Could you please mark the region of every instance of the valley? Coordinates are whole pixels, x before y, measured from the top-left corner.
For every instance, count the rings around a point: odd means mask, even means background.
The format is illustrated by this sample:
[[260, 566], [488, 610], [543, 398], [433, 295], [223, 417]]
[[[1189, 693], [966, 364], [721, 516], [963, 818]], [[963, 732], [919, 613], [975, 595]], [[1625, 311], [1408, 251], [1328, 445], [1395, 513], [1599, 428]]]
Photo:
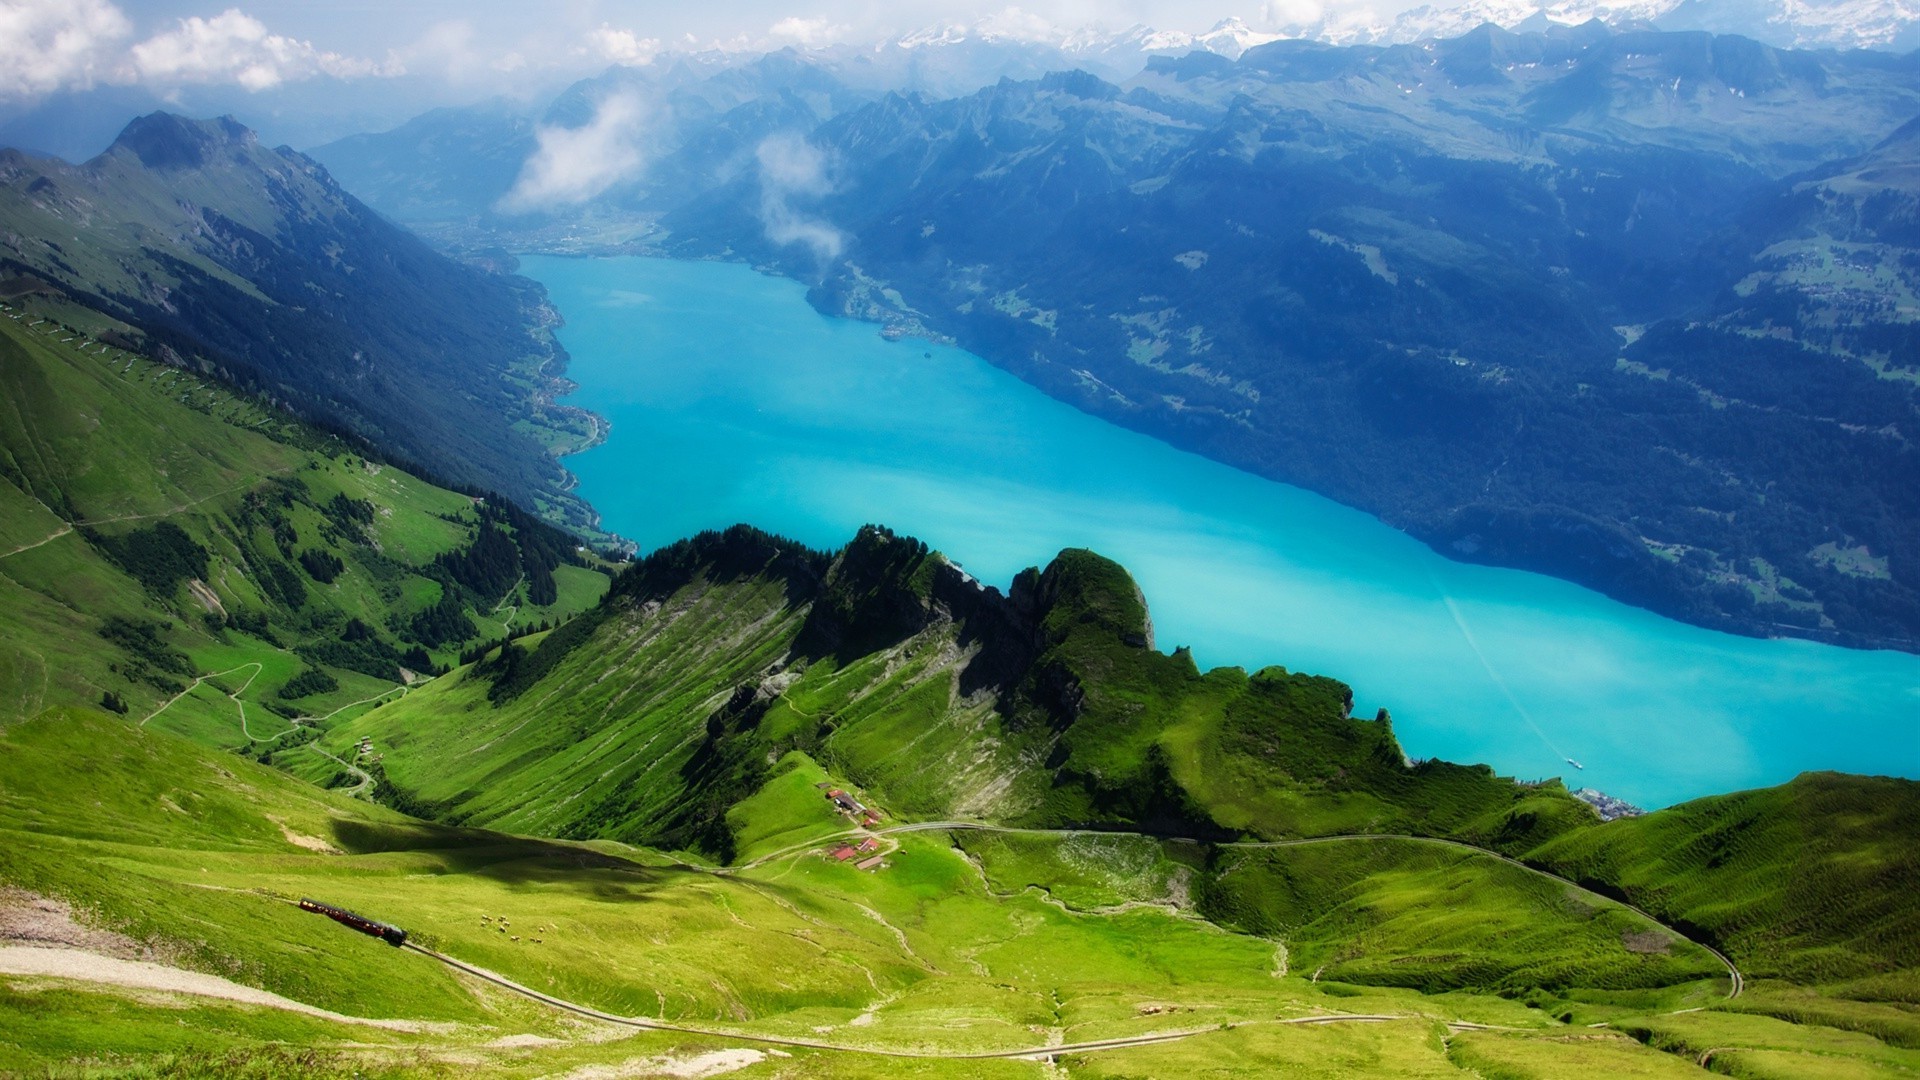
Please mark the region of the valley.
[[[1230, 19], [1206, 34], [949, 27], [857, 48], [798, 18], [792, 46], [668, 44], [555, 8], [492, 60], [456, 75], [479, 21], [392, 38], [412, 8], [358, 21], [352, 49], [390, 37], [384, 62], [282, 34], [238, 8], [207, 18], [48, 5], [24, 20], [1, 4], [0, 120], [84, 142], [82, 127], [129, 102], [249, 95], [272, 129], [315, 125], [307, 99], [333, 92], [328, 131], [369, 98], [461, 103], [301, 153], [239, 122], [150, 110], [84, 163], [0, 149], [0, 1076], [56, 1080], [828, 1078], [1910, 1078], [1920, 1074], [1920, 591], [1914, 449], [1920, 54], [1792, 48], [1673, 27], [1762, 22], [1658, 2], [1568, 26], [1531, 7], [1440, 35], [1481, 10], [1413, 10], [1363, 32], [1332, 17], [1293, 41]], [[1816, 0], [1770, 41], [1893, 40], [1914, 20], [1862, 0]]]
[[1073, 546], [1092, 547], [1124, 564], [1153, 599], [1157, 640], [1190, 647], [1198, 663], [1256, 669], [1276, 657], [1353, 685], [1362, 715], [1387, 706], [1409, 754], [1486, 763], [1526, 780], [1557, 776], [1648, 808], [1742, 787], [1782, 782], [1808, 768], [1920, 776], [1920, 749], [1907, 718], [1920, 667], [1912, 655], [1745, 639], [1684, 626], [1545, 577], [1452, 563], [1367, 516], [1115, 428], [1049, 399], [954, 347], [881, 339], [868, 323], [819, 317], [794, 285], [735, 266], [658, 260], [526, 258], [522, 269], [543, 283], [566, 322], [558, 332], [581, 390], [568, 400], [613, 421], [605, 444], [566, 460], [610, 527], [649, 549], [700, 531], [748, 521], [822, 549], [876, 520], [934, 544], [978, 579], [1004, 586], [1040, 555]]
[[[470, 587], [490, 527], [535, 552], [539, 527], [366, 458], [246, 396], [15, 307], [0, 324], [10, 394], [7, 589], [10, 632], [0, 748], [0, 1072], [436, 1076], [458, 1068], [531, 1076], [723, 1069], [749, 1075], [1116, 1075], [1209, 1069], [1220, 1075], [1563, 1075], [1568, 1069], [1682, 1076], [1700, 1053], [1792, 1074], [1808, 1064], [1897, 1076], [1920, 1044], [1908, 1012], [1911, 783], [1825, 775], [1604, 826], [1559, 783], [1517, 785], [1485, 768], [1407, 762], [1387, 716], [1358, 721], [1342, 684], [1279, 669], [1199, 671], [1188, 651], [1157, 652], [1142, 592], [1117, 564], [1078, 550], [989, 590], [924, 545], [875, 527], [830, 553], [740, 527], [665, 546], [608, 579], [597, 563], [555, 565], [553, 602], [530, 605], [531, 565]], [[847, 785], [882, 816], [867, 871], [828, 855], [852, 824], [822, 794]], [[292, 908], [305, 895], [402, 925], [426, 952], [391, 949]], [[1670, 836], [1715, 837], [1718, 819], [1795, 834], [1703, 853]], [[472, 638], [422, 645], [456, 595]], [[362, 617], [369, 656], [313, 649]], [[355, 669], [410, 641], [424, 654], [379, 675]], [[509, 605], [531, 632], [498, 646]]]
[[[1409, 43], [1339, 46], [1307, 40], [1249, 41], [1229, 52], [1154, 56], [1124, 74], [1055, 68], [957, 88], [874, 86], [867, 58], [795, 49], [711, 68], [691, 61], [617, 66], [566, 89], [537, 114], [450, 110], [314, 150], [345, 182], [451, 251], [664, 256], [741, 262], [800, 281], [816, 309], [959, 345], [1073, 407], [1180, 448], [1360, 508], [1455, 560], [1545, 573], [1682, 621], [1724, 632], [1913, 651], [1920, 631], [1913, 446], [1913, 159], [1920, 76], [1911, 56], [1773, 48], [1745, 36], [1541, 22], [1519, 33], [1488, 24]], [[613, 129], [640, 164], [576, 199], [517, 201], [510, 149], [586, 131], [638, 101], [649, 120]], [[1836, 561], [1825, 552], [1864, 549], [1870, 562]]]

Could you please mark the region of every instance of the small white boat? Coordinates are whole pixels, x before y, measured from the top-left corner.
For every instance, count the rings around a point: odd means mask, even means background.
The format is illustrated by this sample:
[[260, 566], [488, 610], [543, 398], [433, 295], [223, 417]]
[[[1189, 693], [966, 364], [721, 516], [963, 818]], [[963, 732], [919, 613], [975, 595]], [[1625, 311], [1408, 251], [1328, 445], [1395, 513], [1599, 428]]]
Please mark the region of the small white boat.
[[1584, 766], [1576, 760], [1570, 757], [1565, 759], [1568, 764], [1578, 770], [1584, 770]]

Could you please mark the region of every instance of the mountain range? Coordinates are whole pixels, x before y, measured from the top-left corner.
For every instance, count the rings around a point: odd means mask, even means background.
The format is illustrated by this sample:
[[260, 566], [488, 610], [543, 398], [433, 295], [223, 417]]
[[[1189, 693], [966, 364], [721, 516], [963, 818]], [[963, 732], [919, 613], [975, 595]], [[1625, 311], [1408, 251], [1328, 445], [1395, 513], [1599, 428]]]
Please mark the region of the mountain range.
[[[1912, 832], [1920, 784], [1830, 773], [1607, 822], [1557, 782], [1518, 784], [1484, 767], [1405, 759], [1387, 713], [1357, 718], [1342, 683], [1281, 668], [1199, 670], [1186, 650], [1158, 651], [1146, 599], [1124, 569], [1090, 551], [1065, 550], [1000, 593], [914, 540], [874, 526], [826, 553], [742, 526], [669, 545], [612, 574], [506, 504], [434, 487], [228, 385], [48, 317], [74, 301], [40, 289], [0, 309], [0, 372], [7, 380], [0, 560], [0, 1070], [424, 1078], [454, 1069], [509, 1075], [773, 1068], [788, 1076], [893, 1076], [903, 1054], [926, 1076], [1043, 1075], [1036, 1054], [1090, 1076], [1209, 1071], [1229, 1078], [1319, 1068], [1324, 1076], [1686, 1074], [1703, 1053], [1778, 1070], [1895, 1076], [1915, 1062]], [[295, 904], [316, 897], [406, 936], [404, 949], [358, 937]]]
[[1914, 503], [1913, 182], [1901, 162], [1920, 103], [1920, 62], [1877, 52], [1796, 52], [1702, 32], [1616, 31], [1592, 22], [1516, 34], [1487, 25], [1454, 39], [1392, 46], [1267, 42], [1233, 59], [1202, 51], [1157, 58], [1124, 85], [1065, 71], [950, 98], [850, 86], [836, 66], [781, 52], [713, 76], [690, 68], [616, 68], [561, 95], [535, 130], [581, 130], [609, 100], [657, 102], [634, 138], [640, 164], [587, 198], [546, 207], [514, 203], [504, 146], [530, 147], [527, 128], [496, 112], [442, 113], [315, 151], [352, 186], [454, 250], [636, 251], [749, 260], [810, 283], [817, 307], [955, 341], [1076, 406], [1215, 458], [1364, 508], [1452, 556], [1553, 573], [1676, 617], [1718, 628], [1911, 649], [1920, 638], [1920, 507]]

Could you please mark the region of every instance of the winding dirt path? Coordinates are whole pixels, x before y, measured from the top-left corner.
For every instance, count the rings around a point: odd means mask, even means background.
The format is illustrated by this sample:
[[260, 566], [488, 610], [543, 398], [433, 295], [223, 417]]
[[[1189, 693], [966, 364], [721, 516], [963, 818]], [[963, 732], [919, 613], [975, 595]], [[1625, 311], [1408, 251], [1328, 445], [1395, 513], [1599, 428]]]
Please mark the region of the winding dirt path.
[[[227, 670], [199, 676], [181, 692], [169, 699], [140, 721], [138, 726], [142, 727], [210, 679], [220, 678], [249, 668], [256, 670], [239, 689], [227, 695], [231, 699], [237, 701], [234, 695], [248, 688], [264, 669], [260, 662], [248, 662]], [[245, 732], [245, 715], [242, 707], [241, 714], [243, 733]], [[248, 738], [252, 742], [252, 736], [248, 734]]]
[[411, 1020], [362, 1018], [338, 1013], [219, 977], [148, 961], [117, 958], [78, 949], [22, 945], [0, 945], [0, 975], [58, 978], [108, 985], [123, 989], [177, 993], [299, 1013], [330, 1021], [412, 1033], [448, 1031], [453, 1025]]
[[338, 764], [349, 773], [357, 777], [359, 782], [351, 789], [340, 789], [339, 793], [351, 797], [361, 797], [373, 783], [371, 775], [359, 767], [336, 756], [322, 748], [317, 742], [307, 744], [314, 752]]
[[[640, 1017], [627, 1017], [608, 1013], [533, 990], [496, 973], [408, 941], [405, 948], [431, 958], [447, 966], [553, 1008], [600, 1021], [641, 1029], [797, 1048], [900, 1059], [963, 1060], [1049, 1059], [1063, 1053], [1093, 1052], [1179, 1041], [1215, 1032], [1255, 1026], [1314, 1026], [1348, 1023], [1381, 1023], [1432, 1018], [1406, 1014], [1317, 1014], [1303, 1017], [1240, 1021], [1202, 1027], [1104, 1039], [988, 1051], [946, 1052], [848, 1045], [818, 1040], [754, 1034], [732, 1030], [677, 1024]], [[1481, 1027], [1454, 1021], [1448, 1026], [1463, 1029]]]
[[0, 554], [0, 559], [5, 559], [24, 552], [35, 549], [73, 532], [73, 526], [69, 523], [63, 523], [60, 528], [46, 537], [33, 543], [20, 546]]

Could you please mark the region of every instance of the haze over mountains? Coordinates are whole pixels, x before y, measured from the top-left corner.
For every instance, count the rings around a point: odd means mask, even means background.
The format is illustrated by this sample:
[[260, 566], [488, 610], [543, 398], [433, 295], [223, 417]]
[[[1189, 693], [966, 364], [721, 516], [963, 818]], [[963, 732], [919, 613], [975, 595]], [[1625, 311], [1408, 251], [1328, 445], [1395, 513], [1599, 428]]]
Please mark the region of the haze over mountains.
[[818, 307], [953, 339], [1066, 401], [1182, 446], [1358, 505], [1457, 557], [1546, 571], [1706, 626], [1912, 648], [1920, 629], [1920, 506], [1915, 505], [1914, 210], [1909, 124], [1920, 111], [1920, 62], [1914, 55], [1781, 51], [1744, 38], [1588, 25], [1514, 34], [1488, 25], [1454, 39], [1391, 46], [1272, 41], [1232, 58], [1204, 51], [1160, 58], [1122, 85], [1083, 72], [1010, 80], [962, 97], [877, 91], [847, 76], [851, 62], [783, 52], [714, 73], [684, 62], [617, 68], [569, 89], [537, 123], [498, 106], [432, 113], [387, 134], [358, 136], [315, 151], [356, 191], [453, 247], [657, 252], [746, 259], [811, 283]]
[[[581, 22], [577, 11], [534, 28], [488, 29], [500, 13], [478, 5], [467, 18], [432, 23], [416, 41], [394, 36], [419, 30], [424, 12], [323, 44], [271, 32], [277, 28], [236, 9], [218, 17], [154, 24], [140, 62], [113, 57], [98, 18], [114, 23], [113, 4], [92, 0], [61, 16], [26, 19], [15, 80], [0, 83], [0, 143], [82, 161], [104, 149], [129, 117], [163, 108], [196, 116], [234, 114], [272, 141], [306, 148], [359, 132], [389, 129], [420, 113], [498, 95], [533, 113], [565, 85], [607, 63], [731, 66], [766, 52], [791, 49], [832, 67], [851, 85], [957, 97], [1004, 78], [1029, 79], [1053, 70], [1085, 69], [1117, 82], [1136, 76], [1150, 58], [1201, 51], [1236, 59], [1247, 49], [1280, 39], [1338, 44], [1401, 44], [1456, 37], [1484, 24], [1529, 31], [1596, 20], [1618, 29], [1643, 28], [1739, 35], [1779, 48], [1908, 51], [1920, 45], [1920, 12], [1904, 0], [1635, 0], [1631, 2], [1488, 0], [1418, 4], [1274, 4], [1130, 24], [1117, 12], [1095, 20], [1040, 4], [927, 20], [924, 7], [894, 12], [893, 21], [802, 13], [742, 32], [749, 9], [712, 15], [732, 31], [667, 33], [650, 20]], [[572, 25], [574, 40], [554, 37]]]

